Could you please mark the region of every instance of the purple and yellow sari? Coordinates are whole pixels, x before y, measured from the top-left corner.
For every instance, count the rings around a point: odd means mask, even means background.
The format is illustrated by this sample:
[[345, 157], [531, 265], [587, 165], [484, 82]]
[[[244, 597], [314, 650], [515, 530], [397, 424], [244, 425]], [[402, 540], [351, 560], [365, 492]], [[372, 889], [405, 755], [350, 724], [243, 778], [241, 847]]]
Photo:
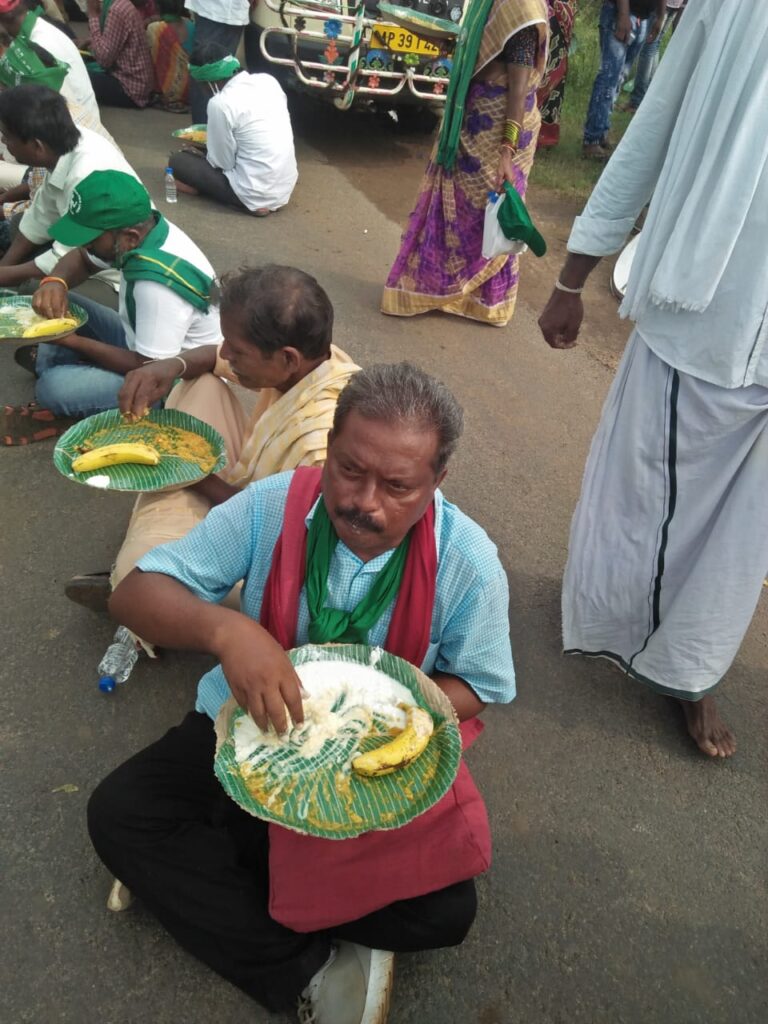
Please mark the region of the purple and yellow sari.
[[[486, 260], [481, 254], [485, 207], [497, 170], [507, 108], [507, 85], [474, 79], [467, 94], [456, 163], [450, 172], [435, 162], [437, 142], [432, 152], [413, 211], [401, 240], [400, 250], [386, 282], [381, 307], [385, 314], [407, 316], [437, 310], [504, 327], [514, 313], [518, 280], [518, 256], [502, 255]], [[475, 69], [475, 75], [500, 54], [509, 38], [530, 25], [536, 25], [541, 38], [536, 65], [532, 71], [519, 147], [514, 160], [516, 190], [524, 197], [534, 157], [540, 122], [535, 93], [546, 62], [547, 0], [497, 0], [491, 9]]]

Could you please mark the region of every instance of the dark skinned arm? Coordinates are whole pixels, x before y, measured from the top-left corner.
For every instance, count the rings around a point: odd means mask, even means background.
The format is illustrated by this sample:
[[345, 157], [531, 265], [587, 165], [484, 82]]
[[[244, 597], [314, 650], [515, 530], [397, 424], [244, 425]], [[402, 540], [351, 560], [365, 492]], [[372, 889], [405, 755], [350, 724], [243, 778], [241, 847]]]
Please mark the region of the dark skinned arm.
[[0, 192], [0, 202], [5, 203], [14, 203], [23, 201], [29, 199], [30, 190], [28, 183], [21, 183], [19, 185]]
[[20, 231], [18, 231], [10, 246], [0, 260], [0, 267], [4, 268], [9, 267], [14, 267], [19, 264], [27, 264], [31, 256], [39, 246], [40, 243], [33, 243]]
[[445, 694], [451, 702], [460, 721], [464, 721], [481, 713], [486, 706], [476, 695], [469, 685], [459, 677], [441, 672], [434, 672], [431, 677], [436, 684]]
[[192, 380], [206, 373], [212, 372], [216, 363], [217, 345], [204, 345], [185, 351], [183, 358], [186, 365], [186, 370], [177, 357], [154, 360], [128, 374], [118, 397], [119, 408], [123, 414], [130, 414], [140, 417], [156, 402], [168, 395], [177, 379]]
[[630, 0], [616, 0], [617, 15], [614, 32], [615, 37], [621, 42], [626, 43], [630, 41], [631, 29]]
[[[583, 302], [580, 294], [570, 294], [554, 288], [551, 296], [538, 322], [544, 338], [551, 347], [557, 349], [567, 349], [575, 347], [583, 316]], [[559, 277], [560, 283], [569, 288], [582, 288], [591, 272], [600, 261], [600, 257], [569, 253]]]
[[294, 723], [303, 722], [300, 682], [285, 652], [264, 628], [244, 614], [200, 599], [181, 583], [170, 576], [133, 569], [118, 586], [110, 598], [109, 609], [114, 618], [151, 643], [172, 648], [202, 651], [217, 656], [235, 698], [263, 731], [270, 720], [281, 734], [288, 728], [287, 708]]
[[654, 42], [658, 36], [664, 23], [666, 16], [666, 0], [657, 0], [657, 5], [655, 13], [655, 19], [645, 41], [650, 44]]
[[148, 362], [147, 358], [138, 353], [96, 340], [83, 337], [77, 334], [72, 334], [64, 338], [50, 342], [70, 349], [78, 353], [85, 360], [111, 372], [124, 375]]
[[[32, 297], [32, 305], [36, 312], [49, 318], [64, 317], [67, 313], [69, 302], [68, 288], [59, 281], [52, 281], [40, 286]], [[67, 282], [68, 287], [74, 287], [88, 279], [97, 269], [88, 259], [84, 250], [78, 248], [67, 252], [55, 266], [50, 276], [60, 278]]]
[[[506, 118], [514, 121], [522, 125], [525, 112], [525, 103], [530, 84], [531, 68], [522, 65], [508, 64], [507, 69], [507, 103]], [[500, 191], [505, 180], [514, 185], [513, 154], [508, 148], [500, 148], [499, 166], [494, 186], [496, 191]]]

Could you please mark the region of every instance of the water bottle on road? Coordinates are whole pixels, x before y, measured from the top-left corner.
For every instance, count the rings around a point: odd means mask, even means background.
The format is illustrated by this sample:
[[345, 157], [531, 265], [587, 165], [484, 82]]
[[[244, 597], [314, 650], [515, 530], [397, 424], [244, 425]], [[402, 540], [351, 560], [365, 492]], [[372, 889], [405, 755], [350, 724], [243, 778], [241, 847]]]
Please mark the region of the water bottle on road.
[[107, 649], [98, 667], [99, 677], [98, 687], [101, 691], [107, 693], [114, 691], [116, 685], [125, 682], [128, 678], [138, 658], [138, 651], [134, 640], [131, 634], [124, 626], [120, 626], [115, 633], [112, 644]]
[[177, 203], [177, 188], [172, 168], [168, 166], [165, 170], [165, 198], [167, 203]]

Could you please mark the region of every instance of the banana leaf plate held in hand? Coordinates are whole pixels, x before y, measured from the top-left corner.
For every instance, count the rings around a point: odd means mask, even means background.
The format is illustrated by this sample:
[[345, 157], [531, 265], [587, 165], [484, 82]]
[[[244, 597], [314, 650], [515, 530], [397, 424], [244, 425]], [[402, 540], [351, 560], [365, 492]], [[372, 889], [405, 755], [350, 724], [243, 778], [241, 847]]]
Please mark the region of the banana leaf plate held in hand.
[[183, 142], [203, 148], [207, 146], [207, 124], [194, 124], [181, 129], [177, 129], [172, 132], [172, 136], [179, 139]]
[[[150, 410], [147, 415], [133, 423], [126, 421], [117, 408], [94, 415], [75, 424], [59, 439], [53, 454], [54, 465], [65, 477], [92, 487], [126, 492], [154, 492], [191, 484], [221, 470], [227, 462], [223, 439], [215, 429], [197, 418], [177, 410]], [[158, 465], [147, 465], [125, 462], [79, 473], [72, 469], [73, 461], [86, 452], [103, 446], [128, 443], [142, 443], [155, 449], [161, 455]]]
[[24, 331], [29, 327], [44, 323], [46, 319], [35, 312], [32, 306], [32, 296], [8, 295], [0, 293], [0, 340], [44, 342], [57, 340], [77, 331], [88, 322], [88, 316], [85, 310], [75, 303], [70, 303], [66, 316], [76, 321], [75, 326], [47, 334], [39, 334], [32, 338], [23, 338]]
[[[447, 792], [457, 775], [461, 753], [461, 739], [455, 712], [445, 694], [415, 666], [376, 647], [337, 644], [320, 646], [308, 645], [288, 652], [308, 696], [304, 699], [305, 727], [293, 727], [285, 737], [263, 733], [232, 698], [225, 703], [216, 721], [217, 749], [213, 769], [228, 795], [250, 814], [302, 833], [330, 839], [351, 838], [370, 831], [399, 828], [430, 808]], [[405, 724], [404, 706], [417, 706], [431, 714], [435, 730], [420, 756], [389, 774], [370, 777], [359, 775], [350, 766], [356, 754], [387, 744]]]

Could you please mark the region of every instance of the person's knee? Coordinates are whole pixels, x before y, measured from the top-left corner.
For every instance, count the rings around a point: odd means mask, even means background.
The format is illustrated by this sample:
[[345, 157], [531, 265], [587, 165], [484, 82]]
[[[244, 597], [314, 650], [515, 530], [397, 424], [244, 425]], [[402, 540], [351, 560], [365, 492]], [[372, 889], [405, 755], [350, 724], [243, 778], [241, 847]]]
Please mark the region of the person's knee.
[[131, 822], [134, 818], [133, 807], [135, 802], [121, 766], [104, 779], [92, 793], [87, 805], [87, 825], [92, 844], [102, 860], [109, 866], [114, 864], [115, 856], [130, 845]]
[[450, 895], [450, 899], [446, 906], [446, 918], [444, 938], [444, 945], [449, 946], [461, 944], [467, 936], [474, 922], [477, 911], [477, 898], [474, 882], [470, 881], [453, 887]]

